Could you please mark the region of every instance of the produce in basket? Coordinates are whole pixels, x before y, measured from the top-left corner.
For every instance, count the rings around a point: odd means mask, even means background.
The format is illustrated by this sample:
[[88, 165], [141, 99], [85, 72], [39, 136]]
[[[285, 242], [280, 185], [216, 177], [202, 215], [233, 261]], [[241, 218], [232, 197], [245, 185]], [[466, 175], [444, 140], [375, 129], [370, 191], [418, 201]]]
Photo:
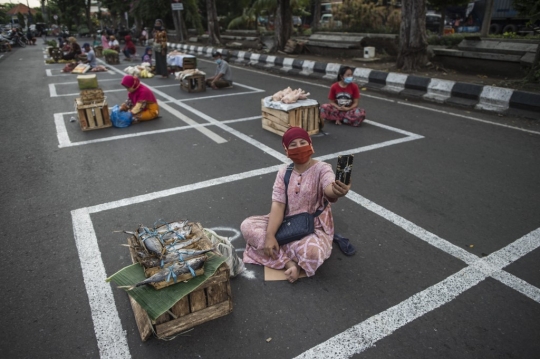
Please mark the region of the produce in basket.
[[110, 49], [106, 49], [102, 51], [104, 56], [111, 55], [118, 55], [118, 52], [114, 50]]
[[176, 277], [183, 274], [187, 274], [191, 272], [193, 276], [194, 271], [203, 268], [204, 264], [206, 260], [206, 256], [202, 256], [200, 257], [194, 258], [184, 262], [176, 262], [169, 266], [162, 269], [155, 274], [148, 278], [132, 286], [124, 286], [118, 287], [128, 290], [133, 290], [134, 288], [149, 284], [161, 282], [165, 281], [167, 282], [172, 279], [176, 281]]

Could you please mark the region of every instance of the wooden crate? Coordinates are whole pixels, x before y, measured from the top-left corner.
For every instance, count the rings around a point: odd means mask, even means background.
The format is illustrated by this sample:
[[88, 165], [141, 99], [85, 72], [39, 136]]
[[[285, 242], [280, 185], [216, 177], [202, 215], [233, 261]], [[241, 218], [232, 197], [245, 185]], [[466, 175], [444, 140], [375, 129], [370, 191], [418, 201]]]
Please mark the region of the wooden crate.
[[314, 135], [318, 133], [322, 127], [320, 117], [319, 109], [318, 105], [306, 106], [293, 109], [289, 111], [283, 111], [266, 107], [264, 105], [264, 99], [262, 102], [262, 127], [264, 129], [282, 136], [287, 129], [291, 126], [301, 127], [307, 131], [309, 135]]
[[105, 100], [103, 102], [92, 104], [84, 104], [80, 98], [75, 98], [75, 106], [78, 114], [79, 122], [82, 130], [85, 131], [105, 128], [113, 126], [110, 120], [108, 106]]
[[103, 52], [102, 54], [103, 48], [103, 46], [95, 46], [94, 48], [96, 57], [99, 58], [103, 57]]
[[109, 55], [105, 55], [105, 59], [107, 64], [118, 64], [120, 63], [119, 56], [118, 54], [107, 54]]
[[183, 60], [182, 68], [185, 70], [190, 69], [196, 69], [197, 67], [197, 59], [193, 57], [194, 58], [188, 57], [184, 57]]
[[184, 78], [180, 83], [180, 88], [185, 91], [190, 92], [202, 92], [206, 91], [205, 75], [204, 77], [204, 75], [196, 74], [198, 75], [194, 75]]
[[[230, 283], [230, 271], [226, 263], [223, 263], [212, 276], [194, 291], [177, 302], [165, 313], [154, 321], [149, 318], [145, 310], [133, 299], [129, 297], [142, 342], [148, 340], [154, 332], [158, 339], [164, 339], [175, 335], [199, 325], [226, 315], [231, 313], [233, 309], [232, 297]], [[137, 263], [137, 256], [133, 247], [130, 247], [130, 252], [133, 263]], [[202, 225], [197, 229], [193, 228], [202, 232]], [[206, 238], [209, 243], [211, 242]]]

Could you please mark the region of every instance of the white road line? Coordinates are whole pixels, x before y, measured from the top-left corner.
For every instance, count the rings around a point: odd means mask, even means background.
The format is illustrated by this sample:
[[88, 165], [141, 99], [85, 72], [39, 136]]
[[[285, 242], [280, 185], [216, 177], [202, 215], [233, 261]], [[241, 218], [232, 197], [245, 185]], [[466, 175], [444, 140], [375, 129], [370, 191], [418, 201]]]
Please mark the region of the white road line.
[[56, 127], [58, 140], [59, 142], [59, 146], [60, 148], [69, 146], [71, 143], [65, 124], [65, 122], [62, 114], [57, 113], [55, 114], [54, 115], [54, 119]]
[[166, 190], [146, 194], [111, 202], [89, 207], [87, 209], [89, 213], [95, 213], [127, 206], [183, 193], [232, 182], [263, 175], [277, 171], [283, 164], [273, 166], [245, 172], [204, 181], [193, 184], [178, 187]]
[[93, 225], [89, 213], [86, 209], [79, 209], [71, 212], [76, 246], [81, 264], [84, 282], [89, 301], [97, 342], [101, 358], [113, 359], [118, 358], [131, 358], [126, 335], [121, 323], [110, 284], [105, 282], [106, 273]]
[[[179, 111], [164, 103], [160, 103], [160, 107], [166, 110], [183, 121], [189, 124], [196, 124], [198, 123], [184, 115], [179, 112]], [[204, 127], [197, 127], [196, 129], [203, 134], [207, 136], [218, 144], [227, 142], [227, 140]], [[145, 85], [149, 88], [155, 93], [169, 100], [175, 100], [172, 97], [152, 87], [153, 86]], [[114, 71], [121, 74], [125, 74], [126, 73], [114, 67], [111, 67]], [[97, 61], [103, 62], [101, 59]]]
[[431, 233], [400, 216], [376, 204], [368, 199], [353, 191], [349, 191], [347, 198], [385, 219], [403, 229], [407, 232], [437, 248], [459, 259], [468, 264], [474, 263], [478, 258], [478, 257], [457, 246], [456, 246], [432, 233]]
[[503, 271], [500, 271], [493, 274], [492, 277], [493, 278], [537, 302], [540, 303], [540, 289], [517, 277], [507, 272]]
[[488, 277], [497, 273], [504, 267], [540, 246], [540, 228], [539, 228], [489, 256], [482, 259], [478, 259], [472, 264], [440, 282], [414, 295], [402, 302], [352, 327], [303, 353], [295, 358], [348, 358], [360, 353], [373, 346], [380, 340], [390, 335], [396, 330], [451, 301], [461, 294], [479, 283]]
[[51, 97], [56, 97], [58, 96], [56, 92], [56, 88], [55, 88], [54, 84], [49, 84], [50, 96]]
[[199, 100], [204, 100], [214, 98], [219, 98], [224, 97], [241, 95], [248, 94], [253, 94], [257, 93], [266, 92], [263, 90], [259, 90], [261, 91], [253, 91], [236, 93], [232, 93], [219, 95], [202, 97], [180, 99], [173, 101], [166, 101], [166, 103], [179, 101], [181, 102]]
[[[62, 114], [55, 114], [55, 123], [57, 124], [57, 128], [59, 141], [59, 148], [79, 146], [110, 141], [118, 140], [149, 135], [159, 134], [184, 130], [195, 129], [199, 127], [204, 127], [213, 126], [212, 124], [208, 123], [175, 127], [158, 130], [148, 131], [136, 133], [121, 135], [107, 137], [91, 140], [75, 142], [71, 142], [67, 133], [65, 123], [63, 116], [56, 117]], [[224, 123], [231, 123], [242, 122], [261, 118], [261, 115], [252, 117], [230, 120], [224, 121]], [[60, 133], [65, 133], [64, 137], [60, 141]]]
[[512, 126], [500, 123], [485, 120], [469, 116], [453, 113], [446, 111], [423, 106], [400, 101], [396, 103], [412, 107], [414, 107], [431, 111], [450, 115], [479, 122], [497, 126], [525, 132], [535, 134], [540, 134], [540, 132]]

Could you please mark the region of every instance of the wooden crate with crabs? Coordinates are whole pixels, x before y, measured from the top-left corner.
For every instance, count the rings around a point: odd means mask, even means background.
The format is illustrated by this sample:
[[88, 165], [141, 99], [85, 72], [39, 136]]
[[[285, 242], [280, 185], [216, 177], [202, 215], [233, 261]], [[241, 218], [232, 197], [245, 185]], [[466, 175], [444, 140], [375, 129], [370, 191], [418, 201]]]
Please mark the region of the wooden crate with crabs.
[[318, 133], [323, 126], [323, 122], [320, 118], [319, 109], [319, 105], [314, 105], [295, 108], [288, 111], [284, 111], [267, 107], [264, 106], [264, 100], [262, 100], [262, 127], [266, 130], [282, 136], [287, 129], [291, 126], [301, 127], [307, 131], [309, 135], [314, 135]]
[[101, 102], [97, 103], [85, 104], [81, 98], [75, 98], [75, 105], [79, 120], [80, 125], [82, 130], [85, 131], [93, 130], [111, 127], [112, 123], [110, 120], [109, 111], [107, 103], [105, 99]]
[[[160, 339], [165, 339], [204, 323], [226, 315], [232, 312], [233, 307], [230, 283], [230, 271], [226, 263], [222, 263], [217, 269], [215, 273], [193, 291], [176, 302], [170, 309], [155, 320], [151, 320], [146, 311], [130, 295], [129, 297], [142, 342], [148, 340], [153, 334]], [[203, 236], [200, 249], [212, 248], [211, 242], [204, 233], [203, 228], [199, 223], [193, 223], [191, 232], [197, 236]], [[127, 240], [130, 245], [130, 253], [133, 263], [138, 263], [135, 248], [135, 238], [131, 237]]]

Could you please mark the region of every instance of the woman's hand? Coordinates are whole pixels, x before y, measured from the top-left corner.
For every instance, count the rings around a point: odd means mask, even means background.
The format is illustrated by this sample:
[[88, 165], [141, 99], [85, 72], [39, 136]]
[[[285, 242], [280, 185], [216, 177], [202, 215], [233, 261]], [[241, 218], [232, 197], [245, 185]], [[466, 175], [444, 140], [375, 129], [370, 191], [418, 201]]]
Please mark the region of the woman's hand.
[[120, 110], [123, 111], [128, 111], [128, 107], [126, 103], [122, 103], [120, 107]]
[[346, 185], [342, 182], [338, 180], [336, 180], [336, 181], [332, 183], [332, 191], [335, 197], [338, 198], [346, 196], [351, 187], [351, 185], [352, 184]]
[[269, 257], [270, 257], [275, 260], [276, 258], [276, 254], [279, 250], [279, 246], [275, 236], [273, 236], [267, 235], [265, 241], [264, 250], [264, 254]]

